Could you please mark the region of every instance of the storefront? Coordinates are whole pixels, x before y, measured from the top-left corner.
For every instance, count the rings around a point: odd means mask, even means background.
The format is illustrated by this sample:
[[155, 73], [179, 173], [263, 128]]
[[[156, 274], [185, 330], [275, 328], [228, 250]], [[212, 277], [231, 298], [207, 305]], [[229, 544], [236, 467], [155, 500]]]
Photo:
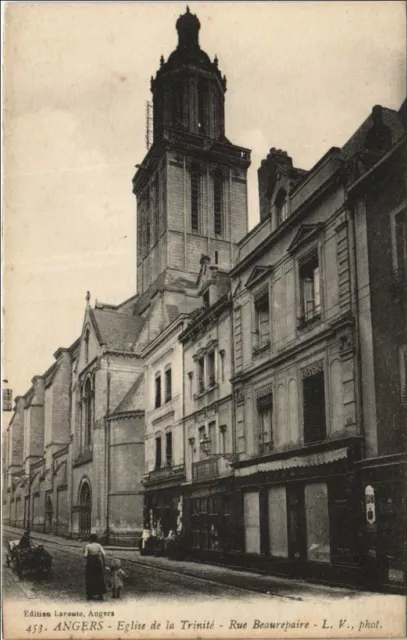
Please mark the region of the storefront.
[[174, 467], [170, 467], [160, 470], [161, 474], [150, 473], [148, 478], [144, 482], [145, 489], [144, 496], [144, 528], [154, 532], [158, 535], [166, 537], [170, 531], [177, 531], [181, 528], [182, 520], [183, 501], [181, 484], [185, 479], [183, 464], [180, 468]]
[[246, 461], [235, 465], [235, 482], [236, 494], [240, 496], [241, 512], [241, 554], [228, 554], [228, 563], [264, 570], [272, 573], [294, 577], [306, 577], [329, 582], [340, 582], [344, 584], [357, 584], [361, 582], [357, 532], [361, 510], [358, 498], [357, 483], [352, 461], [355, 453], [355, 446], [344, 446], [335, 449], [321, 450], [314, 447], [313, 453], [300, 451], [295, 456], [287, 452], [284, 457], [268, 456], [266, 461]]
[[407, 584], [406, 575], [407, 554], [406, 549], [406, 531], [407, 527], [406, 514], [407, 453], [378, 458], [364, 460], [357, 466], [360, 477], [360, 500], [363, 505], [363, 546], [362, 553], [365, 578], [367, 585], [373, 588], [396, 592], [405, 593]]
[[184, 525], [188, 540], [189, 550], [194, 557], [215, 562], [222, 561], [224, 554], [231, 550], [239, 549], [239, 536], [236, 527], [236, 520], [241, 511], [234, 490], [233, 473], [229, 465], [227, 475], [222, 478], [219, 474], [222, 470], [222, 457], [215, 456], [193, 464], [193, 483], [184, 486]]

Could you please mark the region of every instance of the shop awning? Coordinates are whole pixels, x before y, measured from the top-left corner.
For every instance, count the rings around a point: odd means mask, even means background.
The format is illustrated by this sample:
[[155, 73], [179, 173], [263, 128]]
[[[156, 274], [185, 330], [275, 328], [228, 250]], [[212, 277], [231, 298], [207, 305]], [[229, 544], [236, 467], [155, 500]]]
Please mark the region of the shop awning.
[[337, 450], [320, 452], [302, 456], [298, 456], [259, 463], [235, 469], [235, 476], [240, 477], [249, 476], [257, 473], [283, 470], [293, 468], [317, 466], [330, 463], [347, 458], [348, 447], [337, 449]]

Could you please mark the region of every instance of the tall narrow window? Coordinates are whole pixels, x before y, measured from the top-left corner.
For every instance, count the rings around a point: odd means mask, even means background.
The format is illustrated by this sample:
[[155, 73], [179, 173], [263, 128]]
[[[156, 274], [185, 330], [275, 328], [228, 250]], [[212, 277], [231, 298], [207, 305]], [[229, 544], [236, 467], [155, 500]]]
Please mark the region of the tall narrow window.
[[203, 295], [203, 306], [207, 308], [210, 306], [210, 293], [208, 288], [207, 290]]
[[90, 446], [92, 439], [92, 434], [93, 412], [93, 395], [91, 383], [90, 379], [88, 378], [85, 384], [84, 395], [84, 411], [85, 425], [84, 434], [84, 443], [85, 447]]
[[219, 427], [220, 435], [220, 453], [224, 455], [227, 451], [226, 450], [226, 432], [227, 428], [226, 425], [222, 425]]
[[323, 369], [303, 378], [303, 410], [304, 432], [304, 440], [305, 444], [321, 441], [326, 438], [325, 396], [324, 375]]
[[225, 362], [225, 350], [220, 350], [219, 353], [220, 359], [221, 377], [221, 381], [224, 382], [225, 376], [225, 366], [224, 368]]
[[288, 216], [288, 202], [285, 190], [281, 190], [277, 197], [275, 202], [277, 215], [277, 223], [280, 224], [286, 220]]
[[320, 273], [317, 249], [312, 254], [300, 267], [299, 275], [300, 275], [301, 314], [302, 318], [305, 322], [312, 320], [320, 315], [321, 311], [320, 278]]
[[208, 428], [208, 436], [211, 443], [210, 447], [210, 451], [212, 455], [217, 453], [217, 448], [216, 427], [216, 423], [217, 422], [213, 421], [209, 423]]
[[207, 365], [208, 385], [209, 387], [214, 386], [216, 383], [215, 366], [215, 353], [216, 352], [212, 351], [208, 354], [207, 359]]
[[155, 469], [157, 469], [161, 468], [162, 459], [161, 450], [161, 438], [160, 436], [155, 438]]
[[198, 124], [199, 132], [204, 135], [206, 134], [206, 105], [207, 85], [205, 80], [201, 79], [198, 83]]
[[165, 371], [165, 402], [167, 402], [171, 400], [172, 396], [172, 374], [171, 367], [168, 367]]
[[173, 465], [172, 464], [172, 459], [173, 455], [172, 450], [172, 433], [167, 431], [166, 436], [165, 442], [166, 450], [166, 464], [169, 466]]
[[191, 184], [191, 227], [192, 231], [199, 231], [199, 199], [200, 193], [200, 176], [199, 169], [196, 165], [192, 165], [190, 174]]
[[205, 372], [204, 358], [202, 357], [198, 359], [197, 372], [198, 392], [200, 392], [204, 391], [205, 387], [205, 382], [204, 378]]
[[258, 429], [259, 437], [259, 453], [265, 453], [271, 451], [273, 448], [273, 397], [271, 392], [265, 395], [257, 398], [257, 405], [259, 425]]
[[198, 436], [199, 456], [199, 460], [202, 460], [206, 458], [206, 455], [202, 449], [201, 444], [201, 442], [205, 439], [206, 433], [205, 426], [203, 426], [199, 428], [198, 432]]
[[85, 335], [84, 341], [85, 347], [85, 363], [88, 363], [89, 361], [89, 341], [90, 333], [89, 329], [87, 329]]
[[189, 373], [188, 371], [189, 387], [189, 397], [192, 398], [193, 392], [193, 373], [191, 370]]
[[161, 406], [161, 376], [159, 373], [155, 378], [155, 408], [157, 408]]
[[183, 87], [181, 82], [177, 82], [173, 87], [172, 93], [173, 101], [173, 124], [176, 126], [182, 125], [183, 117]]
[[255, 342], [254, 346], [260, 349], [270, 344], [270, 311], [268, 287], [267, 287], [256, 295], [254, 304], [255, 310]]
[[222, 219], [223, 197], [223, 176], [220, 171], [216, 171], [214, 175], [214, 179], [213, 186], [214, 191], [213, 195], [214, 197], [214, 231], [216, 235], [222, 235]]

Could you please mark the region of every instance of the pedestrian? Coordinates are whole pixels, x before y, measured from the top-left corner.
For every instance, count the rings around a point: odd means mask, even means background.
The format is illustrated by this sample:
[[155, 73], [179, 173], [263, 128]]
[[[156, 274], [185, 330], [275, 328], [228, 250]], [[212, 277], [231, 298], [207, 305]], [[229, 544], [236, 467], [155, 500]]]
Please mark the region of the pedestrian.
[[112, 564], [110, 570], [110, 577], [112, 592], [112, 598], [120, 599], [121, 590], [123, 586], [123, 578], [127, 577], [125, 573], [121, 568], [121, 564], [119, 559], [115, 559]]
[[85, 546], [84, 553], [84, 557], [86, 558], [85, 579], [85, 584], [87, 599], [91, 599], [95, 596], [97, 596], [99, 600], [103, 600], [103, 597], [107, 590], [105, 580], [105, 559], [106, 555], [102, 545], [97, 542], [97, 535], [91, 533], [89, 543]]

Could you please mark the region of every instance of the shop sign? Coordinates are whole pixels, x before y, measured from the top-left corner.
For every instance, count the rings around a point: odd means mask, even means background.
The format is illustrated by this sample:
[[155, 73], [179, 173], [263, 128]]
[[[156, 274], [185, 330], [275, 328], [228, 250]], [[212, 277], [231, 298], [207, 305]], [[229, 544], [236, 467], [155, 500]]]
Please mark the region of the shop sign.
[[376, 522], [375, 503], [375, 495], [374, 490], [372, 486], [368, 485], [365, 489], [365, 498], [366, 516], [366, 520], [368, 524], [372, 525]]

